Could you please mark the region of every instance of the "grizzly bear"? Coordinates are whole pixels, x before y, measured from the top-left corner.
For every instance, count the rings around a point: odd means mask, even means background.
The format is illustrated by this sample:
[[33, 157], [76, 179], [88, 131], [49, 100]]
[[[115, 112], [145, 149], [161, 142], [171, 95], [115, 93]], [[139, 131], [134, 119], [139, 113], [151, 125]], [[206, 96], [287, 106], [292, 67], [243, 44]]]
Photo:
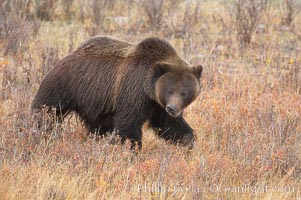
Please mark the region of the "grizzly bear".
[[196, 99], [200, 91], [200, 79], [203, 69], [201, 65], [193, 67], [181, 58], [173, 47], [167, 41], [155, 37], [147, 38], [136, 44], [130, 43], [109, 37], [103, 36], [96, 36], [86, 41], [75, 51], [61, 60], [47, 75], [42, 82], [33, 102], [32, 107], [35, 111], [39, 111], [44, 107], [55, 109], [55, 114], [62, 118], [71, 112], [77, 113], [89, 131], [100, 135], [104, 135], [114, 131], [120, 136], [122, 144], [128, 138], [131, 142], [131, 148], [142, 147], [142, 126], [147, 120], [150, 127], [154, 129], [158, 136], [173, 143], [177, 143], [191, 147], [194, 141], [193, 129], [187, 123], [183, 117], [183, 109]]

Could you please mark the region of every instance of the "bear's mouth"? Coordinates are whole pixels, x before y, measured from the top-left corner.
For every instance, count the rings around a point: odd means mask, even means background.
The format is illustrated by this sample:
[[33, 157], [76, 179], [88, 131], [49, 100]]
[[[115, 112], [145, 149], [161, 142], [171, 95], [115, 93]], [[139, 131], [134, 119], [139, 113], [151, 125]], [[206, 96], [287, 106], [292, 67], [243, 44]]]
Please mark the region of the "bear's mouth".
[[173, 117], [178, 117], [180, 114], [181, 116], [182, 110], [178, 110], [172, 109], [168, 106], [166, 106], [166, 109], [165, 109], [168, 114]]

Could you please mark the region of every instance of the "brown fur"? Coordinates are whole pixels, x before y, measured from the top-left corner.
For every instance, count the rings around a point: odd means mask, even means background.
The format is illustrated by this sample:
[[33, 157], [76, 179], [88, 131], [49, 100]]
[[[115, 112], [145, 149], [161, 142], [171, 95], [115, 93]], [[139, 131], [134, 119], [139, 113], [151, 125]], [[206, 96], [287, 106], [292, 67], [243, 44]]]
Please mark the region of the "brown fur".
[[70, 112], [76, 112], [85, 123], [89, 131], [103, 134], [116, 130], [123, 140], [130, 139], [133, 147], [136, 141], [141, 149], [142, 126], [145, 121], [149, 120], [151, 125], [160, 137], [175, 142], [179, 141], [185, 144], [191, 143], [194, 137], [192, 130], [182, 117], [182, 112], [197, 96], [200, 90], [199, 79], [203, 70], [201, 66], [193, 67], [181, 59], [173, 47], [167, 42], [158, 38], [148, 38], [136, 44], [133, 44], [106, 36], [97, 36], [83, 43], [76, 51], [62, 59], [58, 64], [44, 79], [36, 95], [32, 107], [38, 111], [44, 106], [57, 109], [57, 115], [64, 116]]

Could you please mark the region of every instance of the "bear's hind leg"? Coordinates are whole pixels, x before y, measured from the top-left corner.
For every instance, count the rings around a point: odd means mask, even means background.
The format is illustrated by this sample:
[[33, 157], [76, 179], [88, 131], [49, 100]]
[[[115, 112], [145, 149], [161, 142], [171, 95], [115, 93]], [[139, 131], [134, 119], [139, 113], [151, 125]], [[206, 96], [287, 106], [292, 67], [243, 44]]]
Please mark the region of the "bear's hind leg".
[[68, 112], [67, 110], [58, 109], [51, 107], [42, 106], [40, 109], [34, 109], [34, 119], [37, 123], [37, 125], [38, 129], [43, 130], [47, 131], [45, 132], [50, 132], [59, 124], [61, 124]]

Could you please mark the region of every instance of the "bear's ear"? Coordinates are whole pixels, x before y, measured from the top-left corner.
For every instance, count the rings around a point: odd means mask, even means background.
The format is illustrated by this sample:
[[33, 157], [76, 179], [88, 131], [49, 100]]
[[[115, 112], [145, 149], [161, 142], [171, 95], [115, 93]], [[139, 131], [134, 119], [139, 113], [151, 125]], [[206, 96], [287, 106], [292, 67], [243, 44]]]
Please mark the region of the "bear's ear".
[[198, 66], [194, 66], [193, 69], [195, 75], [199, 80], [201, 78], [203, 70], [203, 66], [201, 65], [196, 65]]
[[169, 69], [169, 65], [167, 64], [158, 63], [154, 65], [153, 68], [154, 77], [158, 78], [159, 77], [168, 72]]

